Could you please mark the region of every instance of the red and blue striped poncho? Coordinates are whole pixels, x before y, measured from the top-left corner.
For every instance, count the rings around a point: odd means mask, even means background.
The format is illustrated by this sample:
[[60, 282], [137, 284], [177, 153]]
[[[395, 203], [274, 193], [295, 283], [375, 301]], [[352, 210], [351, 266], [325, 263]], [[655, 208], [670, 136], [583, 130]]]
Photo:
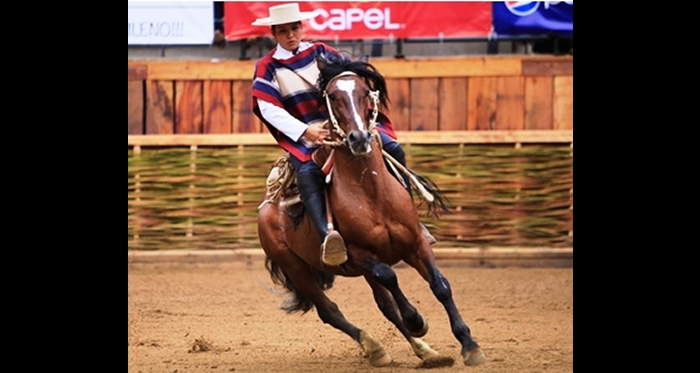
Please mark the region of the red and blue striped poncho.
[[[284, 109], [294, 117], [309, 125], [323, 122], [329, 117], [325, 108], [319, 105], [320, 92], [315, 84], [318, 78], [319, 72], [316, 62], [316, 56], [330, 53], [341, 55], [338, 51], [322, 42], [316, 42], [309, 48], [285, 60], [277, 60], [272, 57], [276, 49], [274, 48], [256, 63], [253, 82], [252, 95], [253, 112], [266, 126], [279, 145], [302, 162], [310, 161], [315, 147], [308, 147], [301, 142], [292, 140], [264, 119], [257, 104], [257, 98], [261, 99]], [[377, 130], [385, 133], [393, 139], [397, 138], [390, 120], [384, 114], [380, 113], [378, 120]]]

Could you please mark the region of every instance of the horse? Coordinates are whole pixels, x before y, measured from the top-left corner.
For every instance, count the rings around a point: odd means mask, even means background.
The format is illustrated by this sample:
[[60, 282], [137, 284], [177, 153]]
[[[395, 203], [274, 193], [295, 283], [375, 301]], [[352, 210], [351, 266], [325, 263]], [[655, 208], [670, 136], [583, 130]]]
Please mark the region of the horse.
[[273, 282], [284, 287], [290, 295], [280, 308], [288, 313], [300, 312], [304, 314], [314, 308], [322, 322], [345, 333], [358, 343], [370, 364], [377, 367], [392, 363], [392, 358], [379, 341], [347, 320], [337, 305], [324, 292], [332, 287], [336, 276], [363, 277], [371, 288], [374, 300], [382, 313], [400, 332], [409, 343], [415, 355], [428, 367], [453, 365], [454, 358], [440, 355], [421, 339], [428, 332], [428, 324], [399, 288], [396, 272], [391, 267], [401, 261], [414, 268], [429, 285], [431, 291], [447, 312], [452, 332], [460, 344], [462, 361], [467, 366], [482, 364], [487, 359], [457, 310], [449, 282], [437, 268], [433, 251], [420, 226], [418, 210], [410, 190], [421, 189], [434, 213], [437, 206], [445, 207], [443, 197], [433, 183], [408, 169], [412, 187], [408, 192], [394, 173], [398, 164], [388, 167], [376, 130], [377, 109], [387, 109], [388, 95], [384, 78], [367, 60], [367, 56], [354, 61], [325, 56], [316, 60], [320, 71], [318, 86], [322, 94], [321, 104], [328, 112], [331, 137], [321, 149], [325, 151], [325, 165], [331, 157], [332, 168], [327, 176], [326, 194], [330, 227], [337, 229], [345, 240], [348, 260], [340, 266], [328, 266], [321, 261], [321, 242], [294, 193], [293, 171], [283, 156], [273, 165], [263, 199], [258, 211], [258, 236], [266, 257], [265, 264]]

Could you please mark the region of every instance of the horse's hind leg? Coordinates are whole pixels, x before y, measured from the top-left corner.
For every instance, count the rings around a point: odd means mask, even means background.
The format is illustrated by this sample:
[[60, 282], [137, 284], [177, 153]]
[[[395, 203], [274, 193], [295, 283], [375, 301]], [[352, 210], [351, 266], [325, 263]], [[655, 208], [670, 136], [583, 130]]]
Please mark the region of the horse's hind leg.
[[432, 255], [425, 255], [422, 260], [416, 263], [408, 263], [418, 270], [420, 274], [425, 280], [429, 282], [430, 288], [434, 295], [443, 305], [448, 315], [452, 331], [455, 336], [460, 342], [462, 346], [461, 353], [465, 365], [477, 365], [485, 362], [485, 357], [480, 347], [477, 342], [473, 340], [470, 329], [463, 320], [454, 302], [450, 285], [448, 281], [437, 268]]
[[273, 259], [280, 267], [284, 268], [285, 274], [291, 281], [298, 292], [297, 296], [303, 295], [315, 306], [319, 317], [323, 322], [347, 334], [363, 348], [364, 355], [373, 366], [383, 366], [392, 362], [390, 355], [384, 350], [383, 346], [370, 335], [347, 321], [337, 305], [328, 298], [313, 276], [314, 270], [299, 257], [288, 251], [281, 255], [279, 254]]

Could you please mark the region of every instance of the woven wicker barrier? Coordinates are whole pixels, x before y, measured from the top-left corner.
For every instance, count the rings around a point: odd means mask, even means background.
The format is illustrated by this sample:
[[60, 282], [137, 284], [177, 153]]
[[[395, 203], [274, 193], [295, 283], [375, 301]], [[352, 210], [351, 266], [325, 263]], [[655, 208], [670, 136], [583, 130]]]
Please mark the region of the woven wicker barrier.
[[[511, 145], [409, 145], [404, 146], [410, 168], [431, 178], [445, 194], [452, 212], [437, 219], [427, 217], [423, 206], [418, 207], [421, 218], [438, 240], [434, 248], [505, 247], [534, 247], [569, 248], [573, 246], [573, 151], [569, 144], [527, 145], [518, 148]], [[261, 201], [267, 175], [271, 164], [282, 152], [277, 146], [241, 146], [141, 148], [137, 155], [132, 148], [128, 152], [128, 250], [179, 250], [260, 249], [257, 234], [257, 208]]]

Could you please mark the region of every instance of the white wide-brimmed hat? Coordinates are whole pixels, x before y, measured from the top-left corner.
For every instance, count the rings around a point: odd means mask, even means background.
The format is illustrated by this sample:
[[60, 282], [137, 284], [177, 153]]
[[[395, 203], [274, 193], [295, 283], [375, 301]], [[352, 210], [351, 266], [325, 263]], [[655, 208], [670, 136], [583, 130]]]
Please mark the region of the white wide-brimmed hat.
[[276, 5], [269, 8], [270, 17], [260, 18], [252, 23], [253, 26], [269, 26], [290, 23], [310, 19], [315, 16], [315, 12], [300, 12], [298, 3], [290, 3], [288, 4]]

